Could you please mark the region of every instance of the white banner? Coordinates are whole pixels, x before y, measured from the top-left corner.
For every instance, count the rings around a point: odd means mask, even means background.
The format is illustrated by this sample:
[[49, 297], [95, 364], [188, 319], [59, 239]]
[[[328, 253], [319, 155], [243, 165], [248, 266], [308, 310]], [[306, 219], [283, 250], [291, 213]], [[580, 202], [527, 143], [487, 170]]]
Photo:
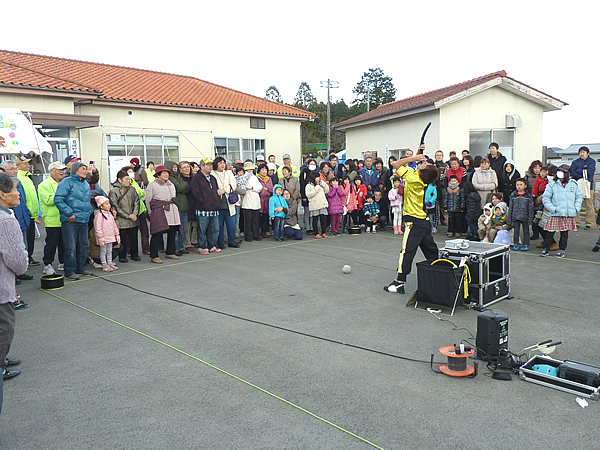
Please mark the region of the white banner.
[[13, 108], [0, 108], [0, 153], [25, 154], [32, 152], [39, 155], [43, 152], [48, 153], [52, 153], [52, 149], [50, 145], [39, 133], [19, 109]]

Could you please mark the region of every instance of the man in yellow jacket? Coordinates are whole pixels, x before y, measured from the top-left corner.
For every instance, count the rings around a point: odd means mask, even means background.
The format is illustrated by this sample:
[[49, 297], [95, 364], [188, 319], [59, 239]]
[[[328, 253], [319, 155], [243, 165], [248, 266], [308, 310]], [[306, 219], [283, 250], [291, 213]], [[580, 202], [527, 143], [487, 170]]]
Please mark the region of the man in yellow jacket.
[[33, 255], [35, 239], [35, 225], [41, 223], [41, 218], [36, 188], [31, 178], [31, 173], [29, 172], [31, 159], [23, 155], [16, 158], [17, 167], [18, 171], [17, 176], [24, 189], [26, 200], [26, 204], [31, 214], [31, 221], [26, 233], [27, 239], [27, 247], [29, 262], [30, 266], [39, 265], [39, 261], [35, 261], [32, 256]]
[[292, 170], [292, 176], [298, 178], [299, 178], [300, 173], [299, 168], [291, 164], [291, 156], [288, 154], [284, 154], [282, 158], [283, 160], [283, 165], [279, 167], [277, 171], [278, 179], [282, 179], [283, 177], [282, 170], [284, 166], [289, 166]]
[[44, 274], [49, 275], [53, 275], [55, 271], [52, 265], [57, 249], [59, 262], [58, 270], [64, 270], [64, 255], [60, 217], [60, 213], [54, 202], [54, 196], [59, 183], [64, 177], [67, 166], [60, 162], [53, 162], [48, 167], [51, 176], [38, 185], [38, 194], [40, 207], [46, 232], [43, 261], [44, 265]]

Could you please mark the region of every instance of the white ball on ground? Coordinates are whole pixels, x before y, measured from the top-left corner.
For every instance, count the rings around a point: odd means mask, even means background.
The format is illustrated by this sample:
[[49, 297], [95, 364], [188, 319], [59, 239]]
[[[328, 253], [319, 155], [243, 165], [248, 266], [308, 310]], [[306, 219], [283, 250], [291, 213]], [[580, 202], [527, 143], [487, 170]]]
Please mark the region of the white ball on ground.
[[351, 272], [351, 266], [349, 265], [344, 265], [342, 269], [343, 273], [348, 274]]

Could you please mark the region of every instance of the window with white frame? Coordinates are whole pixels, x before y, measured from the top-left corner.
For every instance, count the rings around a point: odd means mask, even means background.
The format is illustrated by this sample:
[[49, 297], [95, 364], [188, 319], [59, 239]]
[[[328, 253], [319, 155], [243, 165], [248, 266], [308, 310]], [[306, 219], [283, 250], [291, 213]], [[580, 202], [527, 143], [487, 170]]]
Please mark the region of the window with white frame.
[[266, 150], [265, 139], [229, 138], [231, 137], [215, 137], [214, 139], [215, 155], [224, 157], [226, 159], [233, 161], [237, 159], [244, 161], [248, 159], [255, 161], [257, 155], [261, 154], [265, 157]]
[[373, 160], [376, 158], [377, 158], [378, 153], [379, 152], [371, 150], [373, 151], [366, 151], [362, 152], [362, 158], [364, 161], [366, 153], [369, 153]]
[[511, 129], [486, 129], [482, 130], [470, 130], [470, 136], [469, 150], [472, 157], [479, 156], [486, 156], [489, 152], [489, 147], [490, 143], [495, 142], [499, 144], [499, 151], [508, 159], [514, 159], [515, 147], [515, 130]]
[[109, 157], [114, 156], [138, 157], [144, 167], [148, 161], [152, 161], [157, 165], [164, 164], [164, 162], [170, 160], [178, 162], [180, 158], [180, 149], [179, 136], [151, 135], [106, 134], [106, 143]]

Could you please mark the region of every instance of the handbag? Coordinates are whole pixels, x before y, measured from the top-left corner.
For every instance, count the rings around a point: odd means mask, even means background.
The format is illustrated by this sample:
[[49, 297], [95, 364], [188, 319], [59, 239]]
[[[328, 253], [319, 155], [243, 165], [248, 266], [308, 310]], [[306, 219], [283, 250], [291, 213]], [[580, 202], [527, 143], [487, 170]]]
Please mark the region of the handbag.
[[230, 186], [230, 192], [228, 195], [228, 202], [231, 204], [236, 204], [239, 200], [239, 196], [237, 192], [233, 191], [233, 189], [231, 185]]
[[590, 182], [588, 181], [587, 174], [587, 170], [583, 170], [583, 177], [576, 181], [581, 191], [583, 198], [589, 198], [591, 197], [590, 186]]

